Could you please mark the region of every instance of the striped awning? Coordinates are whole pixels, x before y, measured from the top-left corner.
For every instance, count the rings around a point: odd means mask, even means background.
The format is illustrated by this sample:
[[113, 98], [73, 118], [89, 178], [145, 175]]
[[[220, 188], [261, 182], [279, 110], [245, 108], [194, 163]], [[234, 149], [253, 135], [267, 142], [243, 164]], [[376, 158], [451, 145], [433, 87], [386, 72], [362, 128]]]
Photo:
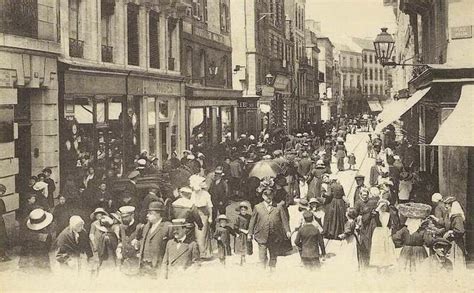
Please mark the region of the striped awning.
[[463, 85], [462, 88], [459, 101], [454, 109], [441, 126], [431, 144], [437, 146], [455, 146], [474, 147], [474, 117], [473, 113], [474, 107], [474, 84], [469, 84], [467, 85]]

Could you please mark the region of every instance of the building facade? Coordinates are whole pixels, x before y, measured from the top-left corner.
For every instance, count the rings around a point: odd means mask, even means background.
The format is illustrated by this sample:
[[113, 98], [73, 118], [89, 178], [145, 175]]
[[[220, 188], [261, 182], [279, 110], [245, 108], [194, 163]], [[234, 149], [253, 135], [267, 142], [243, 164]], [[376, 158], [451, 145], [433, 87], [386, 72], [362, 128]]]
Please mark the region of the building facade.
[[231, 13], [229, 0], [195, 0], [183, 20], [183, 27], [181, 47], [181, 72], [186, 78], [186, 137], [188, 146], [196, 145], [196, 141], [199, 135], [209, 144], [216, 144], [221, 142], [225, 136], [236, 138], [238, 129], [238, 114], [239, 102], [242, 95], [241, 90], [232, 90], [232, 58], [231, 35]]
[[185, 2], [176, 1], [171, 4], [159, 4], [155, 1], [116, 1], [102, 0], [92, 1], [71, 0], [60, 2], [60, 18], [61, 54], [59, 70], [59, 102], [61, 175], [64, 178], [74, 174], [77, 168], [91, 160], [101, 169], [114, 163], [120, 165], [119, 169], [123, 173], [132, 166], [136, 155], [142, 150], [147, 150], [150, 154], [156, 155], [162, 163], [172, 151], [179, 151], [185, 148], [185, 130], [184, 93], [183, 80], [180, 74], [181, 17], [186, 13], [188, 6]]
[[340, 79], [340, 84], [339, 91], [342, 95], [342, 113], [353, 115], [362, 112], [362, 109], [365, 108], [365, 102], [362, 95], [363, 73], [362, 54], [355, 49], [350, 48], [349, 46], [336, 44], [338, 55]]
[[292, 94], [291, 76], [294, 71], [292, 67], [294, 63], [294, 46], [291, 28], [286, 26], [285, 4], [284, 0], [244, 0], [242, 1], [230, 1], [231, 13], [231, 25], [232, 29], [231, 36], [233, 47], [232, 59], [234, 72], [233, 77], [234, 89], [242, 90], [243, 96], [238, 112], [241, 120], [239, 122], [241, 132], [246, 132], [252, 134], [257, 134], [262, 130], [274, 129], [278, 127], [288, 128], [289, 100]]
[[465, 241], [468, 254], [472, 256], [474, 248], [474, 221], [472, 217], [474, 210], [473, 186], [474, 178], [474, 140], [471, 129], [474, 125], [471, 114], [464, 109], [472, 108], [472, 94], [474, 87], [474, 64], [473, 60], [474, 39], [472, 34], [474, 3], [470, 1], [418, 1], [400, 0], [387, 3], [392, 6], [399, 26], [396, 35], [395, 60], [400, 63], [421, 64], [412, 69], [404, 70], [399, 67], [394, 72], [394, 81], [399, 99], [406, 99], [406, 107], [400, 112], [402, 133], [413, 146], [416, 154], [413, 160], [414, 169], [422, 174], [444, 196], [455, 196], [467, 215], [465, 223], [466, 227]]
[[5, 204], [6, 212], [3, 216], [5, 220], [8, 231], [14, 231], [15, 223], [15, 212], [23, 202], [21, 195], [25, 194], [30, 176], [38, 174], [46, 167], [52, 168], [53, 174], [52, 178], [58, 183], [59, 177], [59, 147], [58, 98], [58, 77], [57, 60], [61, 51], [58, 36], [58, 7], [56, 1], [41, 0], [30, 0], [26, 1], [2, 1], [0, 7], [0, 133], [0, 183], [6, 186], [6, 192], [0, 199]]
[[308, 29], [307, 28], [305, 32], [306, 36], [306, 57], [307, 63], [306, 70], [306, 82], [305, 86], [308, 103], [308, 112], [307, 122], [319, 122], [321, 119], [321, 102], [319, 99], [319, 81], [318, 77], [319, 69], [319, 55], [320, 51], [317, 45], [317, 37], [315, 33]]

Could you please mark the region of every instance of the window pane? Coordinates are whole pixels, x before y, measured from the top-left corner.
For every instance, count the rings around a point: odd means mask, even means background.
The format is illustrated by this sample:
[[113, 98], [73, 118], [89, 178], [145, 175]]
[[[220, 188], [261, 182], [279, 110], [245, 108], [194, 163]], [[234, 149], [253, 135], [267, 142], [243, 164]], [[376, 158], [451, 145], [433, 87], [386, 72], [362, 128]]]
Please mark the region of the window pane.
[[105, 121], [105, 102], [103, 101], [98, 101], [96, 105], [97, 117], [96, 116], [97, 122], [98, 123], [104, 123]]
[[157, 153], [156, 152], [157, 141], [156, 132], [156, 103], [155, 105], [156, 100], [153, 98], [148, 98], [148, 123], [149, 145], [149, 152], [153, 154]]
[[83, 124], [92, 124], [93, 122], [93, 107], [91, 102], [89, 98], [85, 97], [83, 98], [75, 98], [74, 101], [75, 105], [74, 110], [74, 115], [78, 123]]
[[122, 111], [122, 103], [121, 98], [112, 98], [109, 100], [108, 111], [108, 120], [119, 120], [120, 115]]
[[13, 137], [13, 128], [14, 110], [13, 106], [9, 105], [7, 106], [0, 106], [0, 143], [10, 142], [14, 140]]
[[164, 119], [168, 119], [169, 118], [168, 113], [168, 101], [160, 101], [159, 104], [159, 116], [160, 120]]

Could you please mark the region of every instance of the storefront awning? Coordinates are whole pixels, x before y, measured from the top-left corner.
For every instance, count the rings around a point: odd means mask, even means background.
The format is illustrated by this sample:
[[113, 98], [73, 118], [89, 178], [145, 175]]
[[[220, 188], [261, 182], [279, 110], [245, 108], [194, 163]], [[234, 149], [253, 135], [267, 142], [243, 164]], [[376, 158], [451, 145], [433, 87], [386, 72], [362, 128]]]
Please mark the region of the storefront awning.
[[379, 101], [367, 101], [370, 109], [373, 112], [381, 112], [383, 109]]
[[375, 131], [376, 133], [380, 133], [383, 129], [400, 118], [404, 114], [420, 101], [428, 92], [432, 88], [428, 87], [419, 91], [415, 92], [404, 104], [397, 104], [395, 108], [389, 107], [381, 113], [382, 122], [377, 125]]
[[457, 146], [474, 147], [474, 116], [472, 112], [474, 108], [474, 84], [470, 84], [468, 85], [463, 85], [459, 101], [452, 112], [441, 126], [431, 144], [437, 146]]

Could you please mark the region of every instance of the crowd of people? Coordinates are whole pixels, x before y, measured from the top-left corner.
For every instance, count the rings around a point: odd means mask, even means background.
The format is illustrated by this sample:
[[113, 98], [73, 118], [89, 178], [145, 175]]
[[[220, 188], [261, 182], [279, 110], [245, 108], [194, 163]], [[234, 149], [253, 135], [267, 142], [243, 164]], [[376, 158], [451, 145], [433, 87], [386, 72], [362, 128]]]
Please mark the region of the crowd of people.
[[[229, 137], [211, 149], [198, 139], [189, 151], [184, 151], [180, 159], [175, 151], [160, 169], [156, 158], [143, 151], [136, 159], [132, 170], [119, 178], [115, 169], [95, 169], [93, 161], [82, 167], [83, 177], [68, 176], [60, 195], [55, 194], [56, 189], [50, 168], [31, 178], [27, 191], [23, 194], [18, 220], [20, 224], [21, 247], [19, 265], [22, 271], [34, 270], [47, 272], [51, 270], [50, 252], [54, 250], [54, 259], [64, 271], [88, 271], [95, 276], [107, 271], [119, 271], [126, 275], [162, 276], [166, 278], [175, 271], [199, 267], [201, 263], [216, 257], [225, 266], [228, 255], [240, 255], [240, 265], [246, 264], [246, 256], [253, 254], [253, 242], [257, 243], [259, 260], [263, 267], [275, 268], [278, 256], [286, 256], [297, 250], [305, 268], [314, 269], [322, 266], [322, 261], [329, 257], [328, 249], [336, 243], [345, 247], [338, 256], [356, 271], [374, 267], [381, 272], [395, 268], [412, 271], [423, 268], [448, 271], [465, 267], [464, 230], [464, 213], [456, 198], [435, 193], [434, 187], [424, 183], [408, 158], [410, 152], [405, 140], [397, 141], [394, 130], [390, 127], [381, 135], [368, 135], [367, 147], [368, 157], [376, 160], [371, 168], [367, 185], [362, 174], [355, 175], [356, 185], [352, 194], [346, 193], [336, 174], [357, 167], [355, 155], [345, 148], [346, 138], [360, 128], [351, 118], [307, 126], [301, 133], [286, 135], [283, 130], [265, 134], [258, 138], [243, 134], [235, 141]], [[289, 209], [297, 205], [300, 214], [290, 216]], [[337, 170], [332, 170], [331, 163], [335, 158]], [[399, 257], [395, 248], [402, 248]], [[367, 130], [374, 129], [371, 122]]]

